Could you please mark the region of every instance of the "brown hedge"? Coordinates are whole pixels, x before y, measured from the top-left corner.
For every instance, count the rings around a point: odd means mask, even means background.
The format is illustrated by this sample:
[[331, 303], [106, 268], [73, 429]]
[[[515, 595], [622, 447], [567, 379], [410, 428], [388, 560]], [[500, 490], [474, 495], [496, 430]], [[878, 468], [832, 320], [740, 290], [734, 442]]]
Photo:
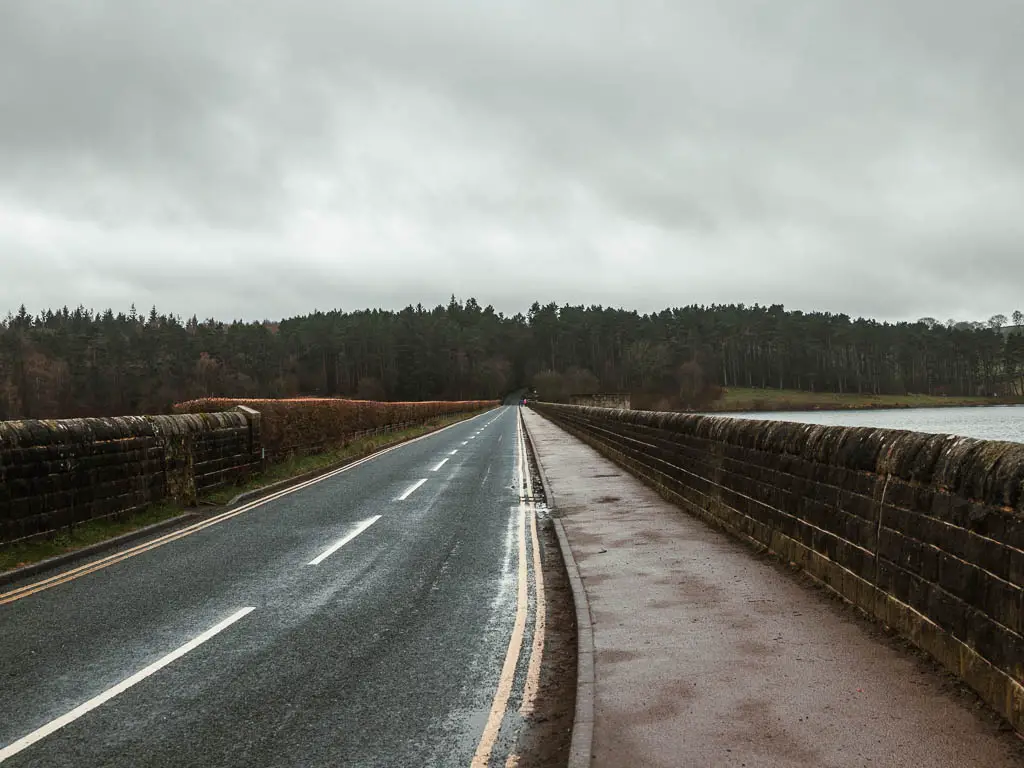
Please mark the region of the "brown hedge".
[[407, 423], [418, 423], [437, 417], [484, 410], [499, 405], [498, 401], [456, 401], [378, 402], [328, 398], [266, 399], [206, 398], [176, 404], [173, 409], [177, 413], [208, 413], [226, 411], [242, 404], [260, 412], [262, 441], [269, 458], [278, 458], [291, 454], [313, 452], [342, 443], [357, 434]]

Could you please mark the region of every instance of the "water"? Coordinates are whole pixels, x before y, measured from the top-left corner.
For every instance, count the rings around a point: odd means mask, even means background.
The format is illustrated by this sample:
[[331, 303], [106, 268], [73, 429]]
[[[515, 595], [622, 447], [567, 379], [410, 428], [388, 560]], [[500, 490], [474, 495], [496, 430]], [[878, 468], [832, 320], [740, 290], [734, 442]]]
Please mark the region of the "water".
[[898, 429], [922, 432], [961, 435], [980, 439], [1024, 442], [1024, 406], [993, 406], [985, 407], [916, 408], [912, 409], [885, 409], [854, 411], [805, 411], [713, 414], [760, 420], [776, 420], [839, 426], [862, 426]]

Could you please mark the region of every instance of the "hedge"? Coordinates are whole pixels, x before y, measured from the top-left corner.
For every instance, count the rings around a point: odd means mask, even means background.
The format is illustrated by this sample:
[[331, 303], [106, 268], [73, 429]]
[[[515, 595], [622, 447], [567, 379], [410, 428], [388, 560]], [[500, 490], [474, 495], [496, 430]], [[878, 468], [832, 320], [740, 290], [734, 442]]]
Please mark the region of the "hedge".
[[226, 411], [242, 404], [260, 412], [262, 440], [268, 459], [275, 460], [289, 455], [314, 453], [342, 444], [356, 436], [418, 424], [437, 417], [480, 411], [497, 406], [499, 401], [451, 401], [383, 402], [327, 398], [270, 399], [204, 398], [176, 404], [173, 408], [175, 413], [208, 413]]

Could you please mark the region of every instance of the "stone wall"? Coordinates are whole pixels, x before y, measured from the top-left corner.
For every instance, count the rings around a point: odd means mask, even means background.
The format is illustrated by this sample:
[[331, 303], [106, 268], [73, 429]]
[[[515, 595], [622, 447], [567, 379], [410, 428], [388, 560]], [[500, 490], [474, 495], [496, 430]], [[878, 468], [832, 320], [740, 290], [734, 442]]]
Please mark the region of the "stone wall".
[[835, 427], [678, 414], [541, 404], [536, 409], [656, 488], [662, 495], [692, 513], [758, 547], [769, 549], [897, 631], [960, 677], [1019, 731], [1024, 728], [1024, 445], [882, 429]]
[[195, 503], [197, 493], [242, 479], [260, 466], [260, 414], [239, 409], [234, 412], [213, 414], [0, 422], [0, 545], [44, 534], [88, 520], [129, 514], [163, 499], [174, 499], [186, 504]]

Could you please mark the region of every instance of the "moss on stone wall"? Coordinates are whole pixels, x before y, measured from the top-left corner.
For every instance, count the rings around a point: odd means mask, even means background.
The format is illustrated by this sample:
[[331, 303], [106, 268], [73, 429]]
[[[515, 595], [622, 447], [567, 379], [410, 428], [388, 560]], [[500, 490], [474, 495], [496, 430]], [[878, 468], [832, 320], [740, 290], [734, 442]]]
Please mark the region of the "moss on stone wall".
[[241, 479], [260, 465], [259, 416], [239, 411], [234, 412], [57, 420], [0, 422], [0, 544], [43, 534], [88, 520], [132, 513], [158, 500], [171, 499], [187, 505], [194, 504], [198, 490]]

